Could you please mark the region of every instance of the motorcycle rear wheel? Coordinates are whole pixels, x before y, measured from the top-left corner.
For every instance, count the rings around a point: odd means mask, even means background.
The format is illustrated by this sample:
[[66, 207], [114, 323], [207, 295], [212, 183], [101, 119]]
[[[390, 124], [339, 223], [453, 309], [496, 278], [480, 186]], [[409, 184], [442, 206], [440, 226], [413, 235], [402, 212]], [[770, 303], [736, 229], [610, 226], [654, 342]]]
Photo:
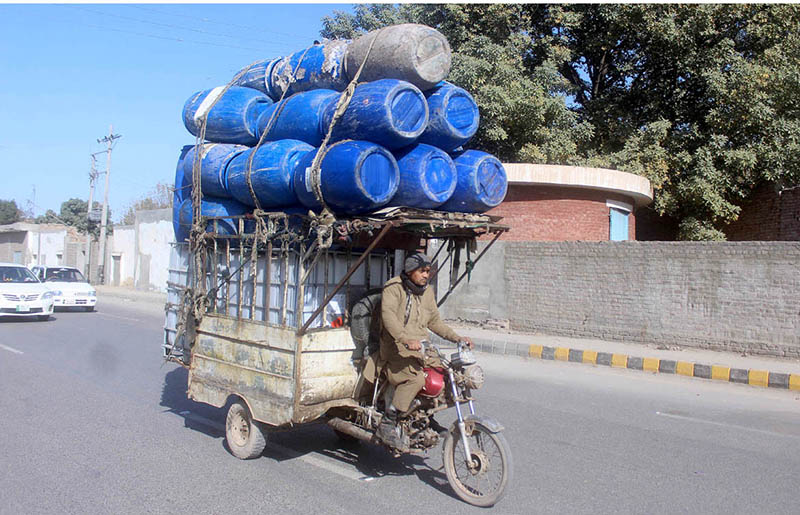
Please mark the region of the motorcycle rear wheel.
[[474, 465], [470, 468], [466, 462], [463, 444], [457, 427], [453, 428], [446, 436], [443, 447], [443, 459], [445, 471], [448, 481], [458, 497], [469, 504], [481, 507], [490, 507], [497, 503], [503, 496], [510, 479], [512, 467], [510, 451], [505, 437], [500, 433], [493, 433], [479, 423], [472, 423], [467, 426], [467, 436]]

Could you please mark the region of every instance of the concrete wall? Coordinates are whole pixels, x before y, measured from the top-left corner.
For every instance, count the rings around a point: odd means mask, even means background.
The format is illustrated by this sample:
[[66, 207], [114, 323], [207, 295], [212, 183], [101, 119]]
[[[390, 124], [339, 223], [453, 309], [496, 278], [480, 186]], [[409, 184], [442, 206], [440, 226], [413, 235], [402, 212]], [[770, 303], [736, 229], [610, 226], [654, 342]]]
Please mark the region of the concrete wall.
[[134, 225], [115, 227], [106, 264], [107, 284], [112, 284], [114, 277], [114, 256], [118, 256], [120, 264], [120, 285], [143, 290], [166, 291], [166, 283], [168, 275], [170, 249], [169, 243], [174, 240], [171, 208], [136, 212]]
[[160, 210], [140, 211], [136, 213], [136, 226], [137, 270], [135, 286], [140, 289], [166, 291], [166, 283], [168, 279], [169, 260], [170, 250], [169, 243], [174, 240], [174, 232], [172, 224], [172, 209], [161, 209]]
[[30, 260], [26, 239], [27, 239], [27, 232], [23, 231], [7, 231], [5, 232], [0, 232], [0, 262], [7, 262], [11, 263], [15, 262], [15, 256], [22, 257], [16, 261], [27, 265]]
[[63, 263], [59, 261], [58, 255], [61, 254], [62, 260], [65, 244], [66, 230], [61, 230], [52, 232], [48, 231], [40, 231], [29, 232], [27, 240], [30, 259], [26, 263], [27, 266], [32, 266], [37, 264], [51, 266], [56, 266]]
[[111, 254], [110, 263], [107, 267], [108, 280], [108, 284], [113, 284], [114, 278], [114, 268], [115, 256], [119, 256], [119, 267], [120, 265], [119, 280], [120, 286], [134, 286], [135, 282], [135, 262], [136, 236], [135, 225], [114, 226], [113, 238], [111, 241]]
[[800, 357], [800, 242], [738, 242], [716, 243], [694, 242], [498, 242], [499, 248], [491, 252], [475, 269], [471, 283], [459, 286], [454, 298], [443, 307], [443, 316], [478, 321], [507, 317], [512, 328], [525, 331], [649, 343], [678, 344], [706, 348], [783, 356]]

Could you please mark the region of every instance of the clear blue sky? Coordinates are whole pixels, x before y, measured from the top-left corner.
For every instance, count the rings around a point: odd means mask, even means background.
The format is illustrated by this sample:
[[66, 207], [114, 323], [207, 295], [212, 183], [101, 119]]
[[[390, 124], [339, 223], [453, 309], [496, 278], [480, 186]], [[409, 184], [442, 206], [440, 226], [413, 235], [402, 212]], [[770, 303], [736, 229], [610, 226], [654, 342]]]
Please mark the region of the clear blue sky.
[[[108, 134], [110, 124], [123, 137], [116, 142], [112, 155], [109, 200], [115, 222], [132, 202], [145, 195], [159, 183], [172, 183], [180, 147], [195, 141], [182, 124], [182, 105], [193, 92], [226, 84], [239, 69], [258, 59], [278, 57], [300, 50], [320, 37], [321, 19], [335, 10], [352, 11], [349, 4], [138, 4], [0, 5], [0, 188], [0, 199], [15, 200], [20, 208], [26, 209], [35, 189], [35, 215], [43, 214], [48, 208], [58, 213], [62, 202], [73, 197], [87, 200], [90, 154], [106, 149], [95, 140]], [[94, 199], [102, 200], [104, 183], [101, 177]], [[105, 154], [98, 155], [98, 169], [105, 170]]]

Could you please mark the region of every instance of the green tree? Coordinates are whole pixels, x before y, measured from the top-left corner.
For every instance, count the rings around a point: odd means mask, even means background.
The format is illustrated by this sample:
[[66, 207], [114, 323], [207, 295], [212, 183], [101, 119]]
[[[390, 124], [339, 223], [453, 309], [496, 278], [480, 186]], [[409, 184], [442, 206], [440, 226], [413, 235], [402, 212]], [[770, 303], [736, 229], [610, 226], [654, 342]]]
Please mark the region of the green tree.
[[525, 63], [531, 47], [530, 39], [525, 36], [526, 19], [523, 7], [518, 5], [458, 5], [382, 4], [374, 5], [357, 5], [353, 14], [336, 11], [333, 17], [324, 17], [321, 36], [329, 38], [349, 38], [391, 24], [413, 22], [435, 27], [447, 37], [453, 52], [452, 68], [448, 80], [471, 93], [479, 106], [481, 119], [480, 128], [468, 147], [489, 151], [505, 161], [529, 161], [558, 164], [575, 162], [578, 145], [591, 137], [592, 131], [590, 124], [582, 123], [566, 104], [565, 88], [570, 86], [549, 62], [542, 65], [533, 73], [529, 73]]
[[471, 146], [492, 152], [506, 160], [613, 167], [648, 177], [656, 190], [655, 209], [679, 220], [681, 239], [724, 239], [723, 228], [737, 217], [742, 203], [762, 181], [800, 184], [800, 94], [800, 9], [790, 4], [614, 4], [370, 5], [361, 5], [352, 14], [340, 12], [323, 20], [323, 37], [353, 37], [364, 31], [399, 22], [418, 22], [438, 28], [449, 40], [454, 52], [450, 79], [474, 94], [481, 110], [482, 124]]
[[[62, 223], [76, 228], [79, 232], [84, 233], [88, 230], [96, 240], [99, 236], [100, 230], [100, 223], [89, 221], [88, 216], [87, 201], [77, 198], [73, 198], [66, 201], [61, 204], [60, 212], [57, 216], [54, 211], [50, 210], [35, 219], [35, 223]], [[111, 222], [111, 210], [109, 207], [106, 219], [108, 233], [113, 232], [113, 225]], [[98, 209], [102, 206], [97, 202], [93, 202], [94, 208]]]
[[21, 212], [16, 204], [15, 200], [0, 200], [0, 225], [13, 224], [21, 219]]

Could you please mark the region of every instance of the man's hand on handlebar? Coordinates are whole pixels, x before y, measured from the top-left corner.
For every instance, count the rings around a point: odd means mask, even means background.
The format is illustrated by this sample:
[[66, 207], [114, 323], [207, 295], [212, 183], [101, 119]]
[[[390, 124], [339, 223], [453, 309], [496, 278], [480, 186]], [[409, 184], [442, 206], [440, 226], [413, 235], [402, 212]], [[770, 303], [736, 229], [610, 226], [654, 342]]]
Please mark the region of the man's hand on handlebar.
[[468, 344], [467, 345], [471, 351], [474, 347], [474, 344], [471, 338], [465, 336], [460, 339], [463, 341]]
[[421, 347], [421, 342], [417, 340], [407, 340], [404, 342], [404, 346], [408, 349], [412, 351], [414, 351], [421, 350], [422, 346]]

